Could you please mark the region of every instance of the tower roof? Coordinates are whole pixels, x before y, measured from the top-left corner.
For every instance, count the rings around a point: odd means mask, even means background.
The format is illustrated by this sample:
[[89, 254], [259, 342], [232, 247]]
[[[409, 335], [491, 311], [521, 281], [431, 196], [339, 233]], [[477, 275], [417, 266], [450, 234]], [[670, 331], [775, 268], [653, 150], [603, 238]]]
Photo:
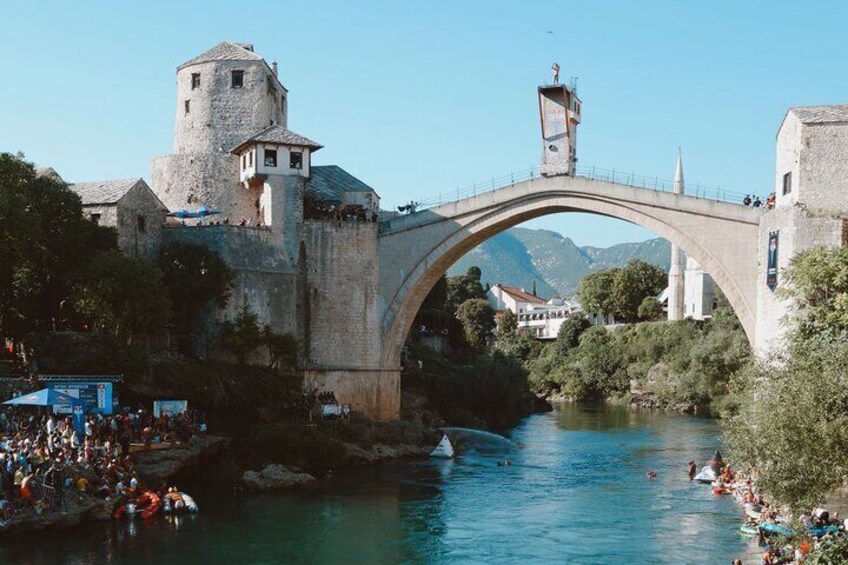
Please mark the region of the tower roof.
[[253, 52], [252, 45], [243, 44], [225, 41], [220, 43], [203, 53], [185, 62], [178, 67], [179, 70], [188, 66], [203, 63], [215, 61], [265, 61], [262, 57]]
[[280, 125], [275, 124], [251, 136], [238, 144], [231, 152], [236, 153], [246, 145], [253, 143], [273, 143], [306, 147], [316, 151], [323, 146], [305, 137], [295, 133], [287, 129]]
[[789, 111], [797, 116], [801, 122], [806, 124], [821, 123], [829, 123], [848, 122], [848, 105], [844, 104], [840, 105], [802, 106], [789, 108]]

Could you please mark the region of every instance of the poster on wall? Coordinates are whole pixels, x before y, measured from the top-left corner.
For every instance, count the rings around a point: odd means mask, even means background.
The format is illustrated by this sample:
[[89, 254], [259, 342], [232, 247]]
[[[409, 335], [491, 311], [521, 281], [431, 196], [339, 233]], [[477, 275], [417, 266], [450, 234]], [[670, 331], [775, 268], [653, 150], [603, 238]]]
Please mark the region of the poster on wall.
[[766, 282], [770, 290], [774, 291], [778, 283], [778, 236], [779, 232], [770, 232], [769, 236], [767, 261]]
[[169, 416], [173, 416], [181, 413], [185, 413], [187, 410], [188, 401], [184, 400], [160, 400], [154, 401], [153, 408], [153, 415], [158, 418], [162, 415]]

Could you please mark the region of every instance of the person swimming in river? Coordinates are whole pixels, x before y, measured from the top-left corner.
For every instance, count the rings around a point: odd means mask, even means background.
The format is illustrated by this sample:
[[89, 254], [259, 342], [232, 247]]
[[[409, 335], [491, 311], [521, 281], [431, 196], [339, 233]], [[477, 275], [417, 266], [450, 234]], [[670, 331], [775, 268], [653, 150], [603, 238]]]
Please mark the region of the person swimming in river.
[[657, 473], [653, 471], [650, 471], [646, 473], [646, 477], [652, 480], [657, 478]]
[[503, 461], [498, 461], [497, 465], [501, 467], [506, 466], [511, 466], [512, 464], [513, 463], [509, 460], [501, 460]]
[[695, 462], [694, 460], [690, 460], [688, 464], [688, 476], [690, 481], [693, 480], [696, 475], [697, 471], [697, 467]]

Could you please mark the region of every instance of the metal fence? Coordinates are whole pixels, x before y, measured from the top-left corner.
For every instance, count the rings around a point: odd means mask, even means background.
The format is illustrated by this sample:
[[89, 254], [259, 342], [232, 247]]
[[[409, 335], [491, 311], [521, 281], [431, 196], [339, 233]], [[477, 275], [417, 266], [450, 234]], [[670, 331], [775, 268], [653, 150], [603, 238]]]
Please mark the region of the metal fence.
[[[538, 166], [497, 177], [454, 190], [443, 192], [416, 202], [417, 211], [471, 197], [522, 182], [541, 177]], [[660, 178], [656, 176], [652, 177], [593, 166], [577, 166], [575, 176], [593, 180], [599, 180], [630, 187], [640, 188], [660, 192], [673, 192], [674, 181]], [[739, 192], [727, 190], [721, 187], [688, 182], [685, 186], [685, 195], [715, 201], [727, 202], [741, 205], [746, 194]]]

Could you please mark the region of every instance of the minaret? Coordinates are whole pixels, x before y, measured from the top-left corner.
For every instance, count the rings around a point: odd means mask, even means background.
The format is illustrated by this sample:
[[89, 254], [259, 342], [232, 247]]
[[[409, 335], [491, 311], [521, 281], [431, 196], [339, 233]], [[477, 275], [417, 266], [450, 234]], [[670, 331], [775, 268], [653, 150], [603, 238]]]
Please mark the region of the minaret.
[[[683, 253], [676, 244], [671, 243], [671, 255], [670, 268], [668, 276], [668, 320], [679, 320], [684, 318], [684, 266], [685, 262]], [[677, 158], [673, 190], [675, 194], [684, 194], [684, 182], [681, 153], [679, 149]]]

